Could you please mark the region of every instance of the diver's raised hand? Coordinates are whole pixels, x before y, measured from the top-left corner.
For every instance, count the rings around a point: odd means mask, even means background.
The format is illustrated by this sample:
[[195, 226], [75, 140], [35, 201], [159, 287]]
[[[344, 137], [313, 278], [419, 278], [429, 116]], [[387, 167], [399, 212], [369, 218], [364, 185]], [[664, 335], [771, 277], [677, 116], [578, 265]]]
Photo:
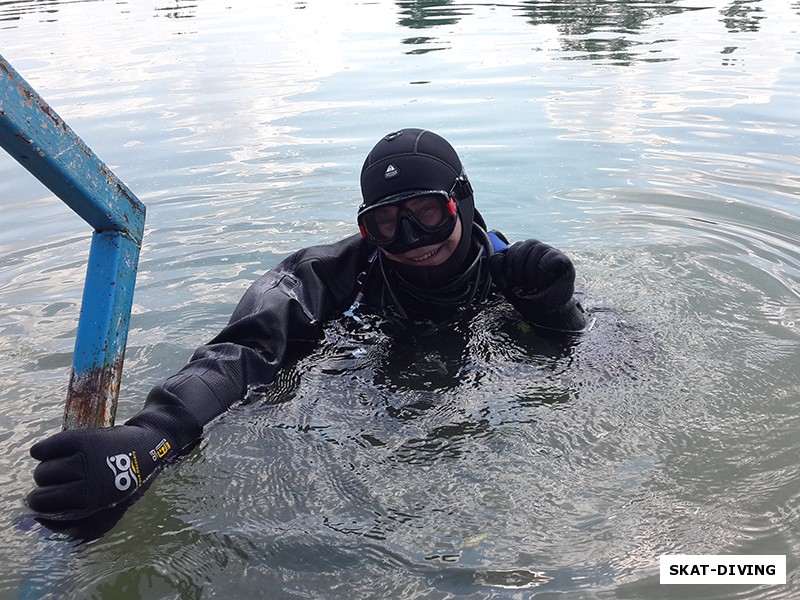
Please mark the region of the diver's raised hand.
[[557, 309], [570, 301], [574, 292], [575, 270], [571, 260], [562, 252], [544, 243], [534, 240], [527, 240], [513, 244], [503, 252], [492, 255], [489, 264], [489, 269], [493, 280], [501, 290], [537, 305], [544, 309]]

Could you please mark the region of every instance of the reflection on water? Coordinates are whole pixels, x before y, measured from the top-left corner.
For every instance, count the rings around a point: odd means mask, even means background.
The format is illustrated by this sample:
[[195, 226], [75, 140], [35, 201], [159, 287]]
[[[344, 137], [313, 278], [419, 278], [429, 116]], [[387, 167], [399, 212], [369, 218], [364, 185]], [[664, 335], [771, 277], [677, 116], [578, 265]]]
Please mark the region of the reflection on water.
[[[710, 6], [694, 6], [683, 0], [663, 0], [656, 2], [634, 0], [598, 3], [587, 0], [578, 0], [558, 2], [542, 2], [538, 0], [523, 0], [511, 6], [513, 14], [535, 27], [553, 25], [563, 38], [562, 51], [579, 53], [581, 58], [593, 60], [605, 56], [611, 56], [618, 60], [636, 60], [640, 52], [626, 52], [635, 42], [625, 38], [650, 27], [661, 18], [686, 11], [709, 10]], [[479, 7], [488, 7], [497, 10], [508, 6], [491, 2], [478, 2], [465, 5], [448, 0], [397, 0], [398, 25], [412, 30], [445, 28], [456, 32], [463, 19], [475, 14]], [[731, 33], [757, 32], [768, 15], [761, 5], [762, 0], [733, 0], [716, 9], [720, 20]], [[74, 0], [66, 1], [13, 0], [0, 5], [0, 21], [12, 22], [21, 20], [24, 15], [41, 15], [48, 21], [58, 21], [59, 6], [73, 4]], [[176, 0], [165, 3], [157, 3], [152, 8], [154, 16], [176, 19], [189, 19], [198, 17], [198, 4], [192, 0]], [[407, 37], [402, 43], [433, 46], [411, 52], [422, 52], [445, 49], [435, 45], [445, 43], [435, 36]], [[289, 3], [294, 9], [301, 10], [308, 8], [308, 2]], [[737, 47], [731, 46], [720, 50], [725, 53], [733, 52]], [[126, 12], [124, 4], [119, 7], [120, 12]], [[611, 39], [607, 34], [621, 34]]]
[[[5, 21], [12, 22], [21, 20], [24, 15], [40, 15], [43, 21], [50, 22], [57, 22], [59, 13], [62, 5], [69, 5], [78, 2], [90, 2], [98, 3], [102, 0], [9, 0], [0, 4], [0, 22]], [[193, 18], [197, 16], [196, 10], [198, 6], [194, 0], [171, 0], [167, 2], [158, 2], [152, 9], [156, 17], [164, 17], [178, 19]], [[120, 13], [126, 12], [125, 3], [118, 3]], [[9, 27], [6, 23], [3, 27]]]
[[[90, 232], [14, 163], [0, 154], [0, 484], [2, 503], [0, 597], [312, 597], [462, 597], [679, 598], [686, 592], [658, 584], [658, 557], [665, 553], [788, 554], [789, 584], [771, 588], [737, 587], [736, 598], [790, 599], [798, 596], [800, 485], [796, 464], [800, 407], [800, 172], [797, 113], [800, 6], [779, 0], [554, 2], [156, 2], [8, 2], [0, 4], [3, 53], [149, 206], [119, 415], [137, 411], [151, 384], [180, 368], [195, 346], [217, 333], [249, 281], [296, 248], [353, 233], [360, 161], [379, 135], [405, 125], [429, 127], [449, 136], [462, 153], [483, 216], [512, 239], [535, 236], [565, 249], [576, 261], [584, 301], [598, 319], [592, 331], [569, 344], [537, 335], [503, 305], [461, 319], [431, 338], [395, 341], [344, 318], [325, 327], [325, 339], [212, 426], [196, 451], [164, 473], [104, 537], [78, 545], [27, 520], [20, 500], [31, 484], [28, 446], [58, 427], [72, 350]], [[731, 589], [697, 585], [697, 598], [731, 598]]]
[[[326, 578], [343, 576], [385, 597], [395, 595], [402, 580], [415, 580], [408, 593], [431, 585], [442, 594], [469, 586], [526, 589], [547, 584], [559, 590], [569, 579], [553, 557], [570, 555], [586, 531], [618, 527], [599, 516], [582, 526], [568, 524], [600, 480], [624, 496], [635, 491], [652, 466], [646, 459], [619, 469], [609, 468], [621, 458], [619, 408], [636, 415], [648, 395], [639, 380], [642, 369], [653, 365], [659, 352], [652, 334], [624, 324], [610, 313], [598, 313], [604, 325], [580, 343], [563, 345], [541, 339], [502, 310], [463, 319], [440, 333], [450, 344], [422, 340], [415, 353], [409, 343], [345, 330], [347, 323], [332, 323], [320, 348], [282, 373], [275, 382], [251, 395], [250, 404], [225, 416], [208, 444], [184, 466], [168, 493], [182, 507], [180, 520], [211, 536], [222, 527], [239, 543], [257, 538], [271, 549], [244, 560], [269, 582], [269, 573], [290, 572], [281, 587], [309, 593]], [[224, 485], [210, 507], [186, 483], [208, 477]], [[215, 576], [215, 591], [225, 594], [236, 578]], [[563, 542], [551, 540], [539, 530], [550, 525], [562, 531]], [[265, 489], [267, 502], [242, 504], [240, 499], [259, 497]], [[219, 548], [236, 564], [242, 562], [229, 551]], [[637, 434], [647, 438], [649, 427]], [[601, 418], [606, 411], [618, 417]]]
[[[513, 15], [524, 18], [532, 26], [555, 26], [561, 40], [560, 46], [565, 59], [604, 60], [617, 64], [628, 65], [639, 60], [647, 61], [676, 60], [669, 56], [661, 56], [658, 49], [646, 54], [642, 45], [660, 45], [669, 40], [649, 40], [636, 37], [662, 17], [693, 10], [708, 10], [709, 6], [688, 6], [679, 0], [667, 0], [660, 2], [643, 2], [639, 0], [600, 3], [582, 0], [571, 2], [541, 2], [537, 0], [526, 0], [513, 7]], [[454, 5], [451, 0], [412, 0], [396, 2], [400, 14], [399, 25], [411, 29], [430, 29], [460, 25], [462, 19], [472, 15], [475, 10], [473, 6]], [[731, 33], [758, 32], [761, 19], [767, 18], [758, 0], [735, 0], [719, 10], [720, 20]], [[450, 48], [447, 40], [428, 35], [405, 38], [402, 42], [416, 47], [408, 53], [418, 54]], [[736, 46], [727, 46], [719, 50], [725, 54], [735, 53]], [[448, 27], [457, 36], [458, 27]]]

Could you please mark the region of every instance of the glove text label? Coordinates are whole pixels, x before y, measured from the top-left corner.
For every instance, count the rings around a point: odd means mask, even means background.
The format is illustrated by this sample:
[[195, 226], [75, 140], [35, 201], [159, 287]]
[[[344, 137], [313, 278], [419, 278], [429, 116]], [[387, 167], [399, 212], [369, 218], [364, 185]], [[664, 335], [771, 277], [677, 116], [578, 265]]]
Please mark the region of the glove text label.
[[128, 454], [119, 454], [107, 457], [105, 461], [114, 474], [114, 482], [117, 489], [122, 492], [137, 488], [141, 483], [141, 479], [135, 451]]

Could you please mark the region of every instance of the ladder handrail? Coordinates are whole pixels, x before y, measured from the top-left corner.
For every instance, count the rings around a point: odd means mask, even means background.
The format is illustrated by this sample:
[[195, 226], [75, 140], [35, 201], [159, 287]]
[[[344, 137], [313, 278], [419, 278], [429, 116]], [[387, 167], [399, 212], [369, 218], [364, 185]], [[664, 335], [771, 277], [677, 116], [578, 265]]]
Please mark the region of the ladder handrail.
[[0, 145], [13, 157], [90, 225], [93, 230], [63, 424], [64, 429], [111, 426], [114, 422], [139, 257], [144, 230], [145, 206], [0, 54]]

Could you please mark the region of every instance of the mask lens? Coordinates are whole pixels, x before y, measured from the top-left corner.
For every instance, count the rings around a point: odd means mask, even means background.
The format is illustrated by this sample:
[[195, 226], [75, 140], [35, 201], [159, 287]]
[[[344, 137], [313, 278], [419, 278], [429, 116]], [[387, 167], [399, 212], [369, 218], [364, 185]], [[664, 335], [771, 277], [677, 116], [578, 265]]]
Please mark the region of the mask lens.
[[406, 201], [404, 207], [415, 219], [420, 225], [427, 229], [434, 229], [441, 225], [447, 214], [446, 204], [441, 196], [429, 196], [431, 195], [413, 199]]
[[363, 225], [368, 233], [370, 238], [377, 243], [388, 243], [395, 237], [400, 209], [396, 206], [378, 206], [374, 210], [370, 211], [363, 216]]

